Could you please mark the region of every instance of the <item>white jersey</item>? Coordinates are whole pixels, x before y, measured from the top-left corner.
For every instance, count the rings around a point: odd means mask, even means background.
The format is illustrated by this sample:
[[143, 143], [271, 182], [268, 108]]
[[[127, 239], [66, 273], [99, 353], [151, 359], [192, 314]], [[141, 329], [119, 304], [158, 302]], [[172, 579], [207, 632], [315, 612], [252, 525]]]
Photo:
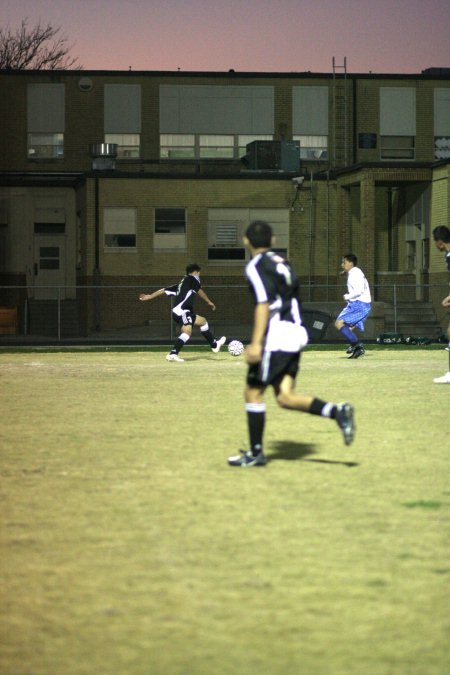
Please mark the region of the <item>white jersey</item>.
[[347, 281], [348, 294], [344, 297], [350, 302], [358, 301], [366, 303], [371, 303], [371, 294], [368, 282], [364, 274], [360, 268], [356, 267], [352, 267], [348, 272]]

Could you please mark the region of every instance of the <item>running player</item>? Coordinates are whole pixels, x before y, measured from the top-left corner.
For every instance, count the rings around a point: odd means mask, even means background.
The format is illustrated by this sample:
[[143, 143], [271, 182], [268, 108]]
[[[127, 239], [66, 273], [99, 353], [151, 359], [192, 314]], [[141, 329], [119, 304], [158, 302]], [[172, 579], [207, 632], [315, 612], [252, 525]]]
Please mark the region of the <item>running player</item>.
[[172, 296], [176, 299], [172, 312], [173, 320], [181, 327], [181, 331], [166, 359], [168, 361], [185, 362], [178, 354], [191, 337], [193, 326], [198, 326], [202, 335], [209, 345], [214, 353], [218, 353], [226, 340], [225, 335], [216, 341], [205, 318], [195, 313], [194, 308], [194, 302], [197, 295], [205, 301], [213, 311], [217, 308], [201, 288], [200, 275], [201, 267], [194, 262], [186, 266], [186, 274], [179, 283], [165, 288], [160, 289], [151, 294], [140, 293], [139, 301], [148, 301], [163, 295]]
[[[440, 251], [444, 252], [444, 257], [450, 274], [450, 230], [445, 226], [439, 226], [433, 229], [433, 238], [436, 246]], [[450, 322], [447, 329], [448, 339], [448, 344], [446, 349], [449, 353], [449, 371], [441, 377], [433, 379], [434, 383], [446, 383], [450, 384]], [[443, 307], [450, 308], [450, 294], [443, 299], [441, 303]]]
[[267, 460], [263, 450], [263, 437], [266, 407], [263, 399], [266, 388], [272, 385], [278, 404], [283, 408], [304, 412], [334, 419], [342, 431], [345, 443], [350, 445], [354, 436], [353, 408], [349, 403], [337, 404], [323, 401], [310, 395], [295, 393], [294, 389], [302, 349], [308, 342], [307, 332], [302, 324], [300, 305], [298, 297], [298, 282], [294, 270], [287, 261], [270, 249], [273, 242], [272, 230], [269, 224], [263, 221], [254, 221], [248, 226], [244, 242], [253, 257], [246, 267], [246, 273], [255, 302], [254, 319], [251, 340], [245, 352], [248, 369], [245, 392], [245, 399], [250, 449], [228, 459], [229, 465], [249, 467], [265, 465]]
[[350, 253], [343, 256], [341, 265], [343, 272], [347, 272], [347, 293], [343, 296], [347, 303], [346, 307], [340, 312], [335, 322], [335, 326], [342, 334], [350, 345], [347, 350], [348, 358], [358, 358], [365, 354], [364, 345], [353, 332], [355, 328], [362, 332], [364, 331], [364, 324], [371, 309], [371, 295], [368, 282], [362, 271], [357, 265], [357, 258], [354, 254]]

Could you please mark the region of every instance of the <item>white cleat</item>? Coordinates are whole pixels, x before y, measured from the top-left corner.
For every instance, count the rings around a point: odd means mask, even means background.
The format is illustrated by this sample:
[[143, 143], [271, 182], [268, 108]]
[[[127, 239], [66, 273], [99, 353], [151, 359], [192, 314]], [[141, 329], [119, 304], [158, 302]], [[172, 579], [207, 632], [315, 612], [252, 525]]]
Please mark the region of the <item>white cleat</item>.
[[214, 353], [218, 353], [226, 341], [226, 338], [227, 337], [223, 336], [218, 340], [216, 342], [216, 347], [212, 348], [212, 350]]
[[438, 378], [434, 378], [433, 381], [434, 383], [441, 384], [446, 384], [444, 383], [450, 384], [450, 371], [443, 376]]
[[169, 353], [166, 357], [166, 360], [170, 362], [174, 361], [179, 362], [184, 362], [184, 359], [183, 359], [176, 354]]

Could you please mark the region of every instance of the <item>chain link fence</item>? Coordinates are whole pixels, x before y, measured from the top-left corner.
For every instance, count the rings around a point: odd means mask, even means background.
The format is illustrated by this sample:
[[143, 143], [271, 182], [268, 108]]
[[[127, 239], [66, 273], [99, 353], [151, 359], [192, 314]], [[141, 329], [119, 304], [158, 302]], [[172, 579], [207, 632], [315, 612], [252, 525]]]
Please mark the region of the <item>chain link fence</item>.
[[[57, 340], [68, 339], [104, 339], [156, 341], [171, 341], [178, 332], [178, 326], [173, 323], [171, 313], [174, 299], [166, 295], [144, 303], [138, 299], [141, 292], [150, 293], [160, 288], [156, 286], [96, 285], [44, 287], [0, 286], [0, 336], [30, 338], [48, 337]], [[388, 330], [397, 331], [403, 328], [435, 339], [448, 324], [448, 312], [439, 304], [448, 290], [441, 285], [384, 284], [372, 286], [373, 308], [366, 325], [366, 338], [375, 339], [378, 334]], [[199, 297], [196, 301], [196, 312], [207, 319], [216, 335], [246, 339], [250, 336], [253, 313], [253, 303], [247, 284], [209, 285], [204, 283], [203, 288], [216, 307], [215, 312]], [[325, 312], [331, 318], [326, 340], [340, 339], [332, 321], [345, 304], [342, 297], [347, 288], [343, 285], [316, 285], [302, 293], [302, 306], [305, 311]]]

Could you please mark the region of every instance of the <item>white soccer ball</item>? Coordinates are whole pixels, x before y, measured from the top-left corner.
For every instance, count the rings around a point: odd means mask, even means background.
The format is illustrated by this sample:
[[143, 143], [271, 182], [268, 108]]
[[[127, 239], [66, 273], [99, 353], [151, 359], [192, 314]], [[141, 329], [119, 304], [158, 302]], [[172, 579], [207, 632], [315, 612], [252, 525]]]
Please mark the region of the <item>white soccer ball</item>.
[[244, 346], [242, 342], [237, 340], [233, 340], [229, 343], [228, 348], [228, 352], [233, 356], [237, 356], [241, 355], [244, 351]]

